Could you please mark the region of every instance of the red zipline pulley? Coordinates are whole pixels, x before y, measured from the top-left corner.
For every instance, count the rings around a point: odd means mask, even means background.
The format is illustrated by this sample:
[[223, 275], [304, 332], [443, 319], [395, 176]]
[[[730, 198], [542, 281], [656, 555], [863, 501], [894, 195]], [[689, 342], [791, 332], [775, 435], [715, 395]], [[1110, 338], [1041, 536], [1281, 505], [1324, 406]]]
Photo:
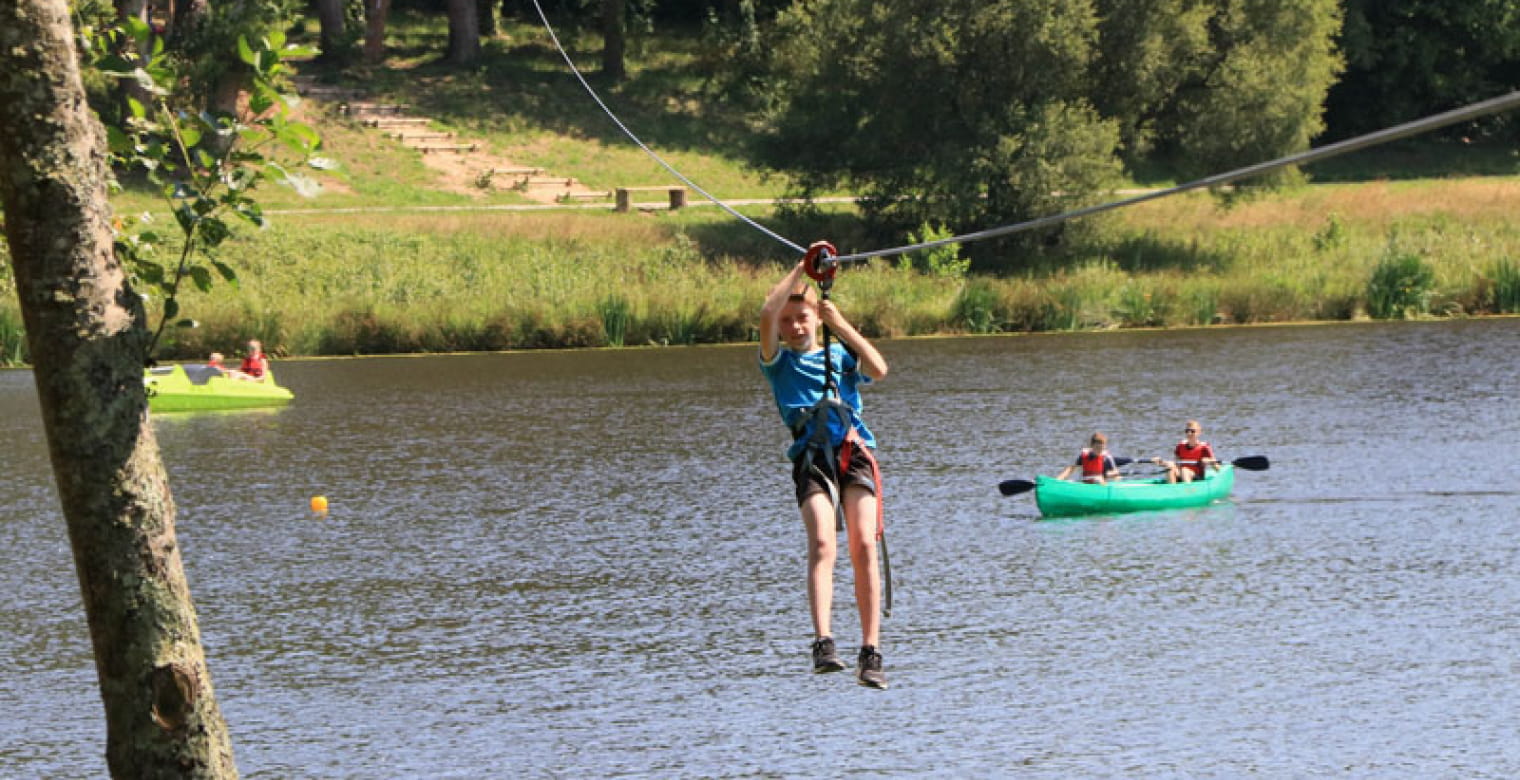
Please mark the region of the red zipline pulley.
[[819, 283], [832, 280], [838, 267], [837, 263], [833, 262], [833, 258], [838, 254], [836, 248], [830, 243], [826, 241], [818, 241], [811, 244], [803, 258], [805, 272], [810, 278]]

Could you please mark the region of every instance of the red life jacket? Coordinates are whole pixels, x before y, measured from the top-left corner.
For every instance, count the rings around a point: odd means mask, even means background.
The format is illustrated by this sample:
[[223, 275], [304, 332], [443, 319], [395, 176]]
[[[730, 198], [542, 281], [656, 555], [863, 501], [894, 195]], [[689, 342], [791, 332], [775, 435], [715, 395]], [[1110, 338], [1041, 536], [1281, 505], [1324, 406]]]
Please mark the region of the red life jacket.
[[262, 378], [265, 372], [267, 364], [267, 360], [262, 352], [256, 355], [251, 355], [244, 359], [240, 367], [241, 372], [256, 378]]
[[1078, 461], [1081, 465], [1084, 478], [1095, 477], [1102, 477], [1110, 470], [1111, 456], [1106, 453], [1101, 455], [1085, 447], [1079, 455]]
[[[1190, 447], [1184, 439], [1178, 443], [1175, 449], [1175, 454], [1180, 467], [1192, 470], [1195, 475], [1200, 477], [1204, 475], [1204, 466], [1200, 461], [1205, 458], [1215, 458], [1214, 452], [1207, 442], [1202, 441], [1195, 447]], [[1181, 461], [1194, 461], [1191, 463], [1181, 463]]]

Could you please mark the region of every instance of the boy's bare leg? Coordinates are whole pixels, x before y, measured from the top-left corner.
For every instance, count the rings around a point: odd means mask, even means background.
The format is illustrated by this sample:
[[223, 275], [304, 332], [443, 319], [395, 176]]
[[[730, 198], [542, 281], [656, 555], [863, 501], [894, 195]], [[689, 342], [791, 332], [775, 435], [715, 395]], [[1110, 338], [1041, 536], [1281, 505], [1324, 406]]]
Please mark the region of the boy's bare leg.
[[881, 579], [877, 543], [877, 497], [868, 490], [857, 485], [846, 487], [845, 498], [847, 540], [854, 573], [854, 589], [861, 625], [863, 645], [878, 646], [881, 611]]
[[808, 554], [807, 594], [816, 637], [831, 637], [831, 613], [833, 590], [833, 575], [837, 553], [837, 537], [834, 509], [827, 495], [819, 493], [810, 496], [800, 508], [807, 534]]
[[846, 522], [849, 549], [855, 577], [855, 591], [862, 632], [862, 645], [857, 659], [856, 676], [861, 685], [884, 690], [888, 684], [883, 669], [883, 661], [879, 646], [879, 630], [881, 615], [881, 580], [877, 541], [877, 497], [865, 488], [857, 485], [846, 489], [845, 496]]

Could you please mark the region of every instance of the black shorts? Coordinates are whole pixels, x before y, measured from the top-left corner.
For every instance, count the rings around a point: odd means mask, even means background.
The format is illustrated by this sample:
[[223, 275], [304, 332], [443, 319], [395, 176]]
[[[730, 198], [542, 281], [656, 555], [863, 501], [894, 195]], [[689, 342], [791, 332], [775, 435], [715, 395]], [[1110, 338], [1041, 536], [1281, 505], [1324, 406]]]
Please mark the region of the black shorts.
[[[793, 461], [792, 475], [795, 486], [797, 503], [800, 507], [811, 495], [818, 493], [827, 494], [828, 490], [817, 470], [806, 468], [807, 458], [805, 454]], [[845, 487], [852, 485], [860, 485], [875, 495], [877, 490], [872, 471], [872, 452], [869, 457], [858, 449], [852, 456], [847, 470], [840, 478], [840, 488], [841, 498]], [[833, 462], [837, 470], [839, 448], [834, 448], [832, 452]], [[818, 464], [819, 468], [823, 468], [823, 464]]]

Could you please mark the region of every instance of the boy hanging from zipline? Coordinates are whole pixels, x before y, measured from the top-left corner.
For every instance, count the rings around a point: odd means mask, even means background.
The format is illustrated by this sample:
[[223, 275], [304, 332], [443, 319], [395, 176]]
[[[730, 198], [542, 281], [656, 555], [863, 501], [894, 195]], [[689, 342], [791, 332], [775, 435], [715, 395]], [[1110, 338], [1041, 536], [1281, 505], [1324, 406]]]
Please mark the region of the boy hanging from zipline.
[[[859, 385], [884, 378], [889, 368], [877, 349], [847, 321], [827, 295], [834, 268], [820, 274], [816, 263], [825, 244], [819, 243], [769, 291], [760, 317], [760, 367], [771, 387], [779, 412], [796, 439], [789, 449], [797, 500], [808, 538], [807, 593], [816, 637], [811, 646], [814, 673], [845, 670], [831, 635], [833, 572], [837, 555], [837, 517], [842, 517], [854, 574], [854, 590], [863, 635], [856, 668], [860, 684], [883, 689], [887, 686], [879, 644], [879, 628], [882, 613], [882, 564], [876, 548], [881, 532], [879, 473], [873, 454], [876, 439], [860, 417]], [[820, 301], [803, 275], [814, 277], [825, 291]], [[841, 343], [828, 344], [831, 332]], [[820, 343], [820, 325], [827, 327]]]

